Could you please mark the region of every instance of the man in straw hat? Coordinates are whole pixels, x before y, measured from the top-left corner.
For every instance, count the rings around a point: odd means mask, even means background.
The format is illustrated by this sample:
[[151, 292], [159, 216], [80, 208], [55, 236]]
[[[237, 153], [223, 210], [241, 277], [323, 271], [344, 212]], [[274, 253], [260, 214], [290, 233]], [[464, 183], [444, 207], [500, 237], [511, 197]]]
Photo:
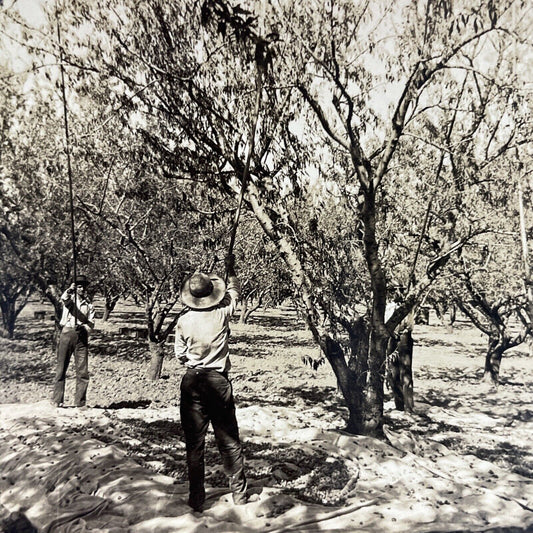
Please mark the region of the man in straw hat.
[[205, 501], [204, 466], [205, 434], [211, 422], [235, 504], [245, 503], [247, 485], [244, 470], [244, 462], [236, 417], [231, 383], [227, 377], [230, 366], [228, 343], [230, 318], [235, 312], [240, 294], [240, 285], [234, 270], [235, 257], [230, 254], [225, 260], [228, 285], [217, 276], [197, 272], [184, 282], [181, 291], [182, 303], [190, 309], [178, 320], [175, 339], [175, 355], [186, 365], [187, 370], [182, 380], [180, 408], [182, 426], [185, 434], [189, 483], [189, 505], [196, 511], [201, 512]]
[[89, 380], [88, 361], [88, 334], [94, 327], [94, 319], [95, 313], [94, 308], [88, 297], [86, 290], [88, 283], [87, 276], [77, 274], [76, 279], [61, 297], [63, 305], [63, 311], [60, 323], [62, 327], [57, 350], [57, 363], [52, 402], [54, 406], [59, 407], [63, 406], [65, 389], [65, 381], [67, 370], [72, 354], [74, 354], [75, 361], [76, 377], [75, 405], [80, 408], [84, 408], [86, 404], [86, 397]]

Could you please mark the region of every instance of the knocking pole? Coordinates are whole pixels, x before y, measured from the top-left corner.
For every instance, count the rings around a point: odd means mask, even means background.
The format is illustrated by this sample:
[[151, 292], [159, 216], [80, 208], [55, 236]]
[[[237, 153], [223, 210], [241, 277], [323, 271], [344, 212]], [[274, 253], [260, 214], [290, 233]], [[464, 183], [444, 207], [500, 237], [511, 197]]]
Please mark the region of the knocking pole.
[[526, 228], [525, 213], [523, 201], [523, 193], [521, 180], [521, 176], [518, 177], [518, 195], [519, 207], [520, 229], [524, 267], [525, 281], [525, 286], [528, 302], [533, 302], [533, 289], [531, 284], [532, 280], [531, 269], [529, 262], [529, 256], [527, 234]]
[[[245, 190], [248, 182], [251, 160], [254, 150], [255, 144], [255, 140], [258, 124], [261, 105], [261, 100], [263, 84], [262, 68], [258, 63], [256, 66], [256, 95], [254, 113], [250, 139], [247, 156], [243, 173], [241, 188], [239, 196], [238, 204], [233, 225], [231, 230], [230, 239], [228, 250], [228, 255], [232, 254], [234, 246], [236, 234], [243, 202]], [[225, 276], [225, 281], [227, 282], [228, 273], [226, 271]]]
[[[76, 242], [75, 232], [74, 211], [73, 192], [72, 173], [70, 151], [70, 142], [68, 118], [68, 112], [66, 98], [65, 79], [64, 75], [63, 54], [61, 39], [60, 27], [58, 10], [56, 1], [56, 17], [58, 44], [59, 48], [60, 60], [61, 89], [62, 95], [64, 122], [65, 144], [69, 189], [70, 211], [70, 224], [73, 262], [74, 290], [74, 300], [75, 310], [77, 309], [77, 288], [76, 284], [77, 276], [77, 265]], [[75, 325], [77, 325], [77, 314], [76, 311], [74, 313]]]
[[[429, 200], [423, 222], [421, 231], [408, 280], [406, 294], [408, 294], [415, 277], [416, 266], [422, 245], [422, 241], [428, 228], [430, 214], [433, 203], [434, 194], [432, 194]], [[458, 112], [460, 100], [465, 90], [468, 74], [466, 74], [463, 83], [458, 101], [446, 135], [446, 140], [449, 144], [452, 135]], [[441, 155], [437, 169], [433, 187], [435, 189], [441, 175], [445, 156], [445, 152], [441, 150]]]

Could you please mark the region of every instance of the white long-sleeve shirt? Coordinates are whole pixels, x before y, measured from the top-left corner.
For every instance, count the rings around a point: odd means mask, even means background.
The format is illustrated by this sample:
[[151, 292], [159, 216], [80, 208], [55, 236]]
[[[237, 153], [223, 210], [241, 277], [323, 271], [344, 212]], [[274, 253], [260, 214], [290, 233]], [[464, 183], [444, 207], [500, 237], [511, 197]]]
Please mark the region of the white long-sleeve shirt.
[[[63, 303], [63, 312], [60, 322], [60, 326], [74, 328], [78, 325], [82, 325], [89, 331], [94, 328], [95, 311], [93, 305], [88, 299], [77, 294], [76, 297], [67, 290], [62, 294], [61, 299]], [[76, 302], [78, 312], [76, 313], [77, 320], [74, 315], [74, 302]]]
[[228, 286], [223, 300], [213, 308], [202, 310], [191, 309], [178, 320], [175, 337], [175, 354], [178, 359], [185, 362], [186, 367], [213, 369], [220, 371], [229, 371], [231, 364], [229, 358], [229, 349], [228, 342], [230, 330], [229, 325], [230, 318], [236, 310], [241, 288], [237, 277], [231, 276], [228, 281]]

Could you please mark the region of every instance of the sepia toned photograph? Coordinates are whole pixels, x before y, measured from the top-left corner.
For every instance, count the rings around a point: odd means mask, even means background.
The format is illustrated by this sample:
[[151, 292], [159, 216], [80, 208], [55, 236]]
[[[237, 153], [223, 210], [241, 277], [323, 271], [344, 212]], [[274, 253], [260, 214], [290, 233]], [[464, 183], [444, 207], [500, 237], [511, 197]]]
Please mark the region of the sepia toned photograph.
[[533, 533], [533, 3], [521, 0], [0, 0], [0, 533]]

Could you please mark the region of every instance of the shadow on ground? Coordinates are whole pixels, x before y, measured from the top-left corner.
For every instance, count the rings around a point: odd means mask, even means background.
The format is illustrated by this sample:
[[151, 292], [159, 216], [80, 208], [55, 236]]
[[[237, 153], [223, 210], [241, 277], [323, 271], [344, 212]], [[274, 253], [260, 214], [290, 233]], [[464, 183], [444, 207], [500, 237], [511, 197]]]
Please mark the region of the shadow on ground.
[[[451, 415], [457, 412], [459, 420], [462, 414], [474, 412], [494, 419], [495, 428], [493, 433], [497, 434], [499, 427], [521, 427], [526, 430], [525, 424], [531, 423], [533, 416], [530, 395], [522, 391], [533, 390], [533, 376], [527, 375], [511, 367], [506, 368], [498, 388], [482, 382], [483, 367], [474, 373], [466, 373], [460, 368], [434, 369], [423, 367], [422, 372], [418, 372], [420, 379], [428, 380], [423, 395], [416, 395], [416, 375], [415, 379], [415, 402], [420, 401], [434, 407], [442, 408]], [[529, 447], [498, 438], [492, 439], [490, 443], [466, 441], [459, 436], [466, 430], [463, 426], [449, 424], [417, 412], [417, 416], [422, 420], [419, 430], [414, 427], [409, 419], [399, 419], [389, 420], [390, 424], [400, 430], [410, 431], [431, 437], [436, 436], [440, 442], [461, 454], [471, 454], [481, 459], [497, 464], [506, 464], [510, 471], [533, 479], [533, 457]], [[502, 397], [510, 408], [502, 410]], [[457, 433], [457, 438], [452, 434]]]
[[274, 333], [270, 335], [268, 334], [246, 334], [233, 332], [231, 336], [231, 346], [243, 343], [250, 346], [261, 345], [266, 344], [269, 346], [277, 346], [291, 348], [297, 348], [301, 347], [316, 348], [316, 343], [311, 339], [305, 339], [299, 338], [295, 335], [291, 335], [285, 334], [282, 338]]
[[[246, 459], [246, 474], [250, 483], [261, 480], [261, 485], [279, 488], [283, 492], [294, 495], [304, 501], [331, 505], [332, 493], [344, 487], [351, 476], [343, 460], [338, 460], [333, 466], [326, 453], [320, 450], [303, 449], [287, 444], [273, 444], [269, 442], [245, 442], [243, 444], [243, 452]], [[180, 423], [172, 420], [160, 420], [149, 422], [134, 418], [116, 418], [112, 416], [113, 431], [102, 429], [94, 430], [91, 436], [103, 442], [119, 446], [132, 458], [143, 466], [155, 472], [170, 476], [182, 483], [187, 481], [185, 443], [184, 434]], [[222, 469], [220, 456], [212, 432], [207, 433], [205, 453], [206, 483], [213, 487], [228, 488], [228, 480]]]
[[127, 409], [143, 409], [147, 408], [151, 405], [152, 401], [150, 400], [128, 400], [124, 401], [113, 402], [108, 405], [95, 405], [94, 407], [97, 409], [106, 409], [110, 410]]
[[298, 318], [294, 311], [278, 309], [275, 315], [261, 314], [259, 312], [251, 315], [246, 324], [259, 325], [270, 328], [283, 328], [291, 330], [301, 330], [305, 329], [304, 321]]
[[6, 365], [0, 365], [0, 383], [5, 382], [5, 383], [14, 381], [21, 384], [28, 383], [48, 384], [51, 382], [51, 378], [53, 371], [51, 368], [50, 361], [46, 360], [38, 361], [29, 359], [27, 360], [19, 360], [16, 364]]

